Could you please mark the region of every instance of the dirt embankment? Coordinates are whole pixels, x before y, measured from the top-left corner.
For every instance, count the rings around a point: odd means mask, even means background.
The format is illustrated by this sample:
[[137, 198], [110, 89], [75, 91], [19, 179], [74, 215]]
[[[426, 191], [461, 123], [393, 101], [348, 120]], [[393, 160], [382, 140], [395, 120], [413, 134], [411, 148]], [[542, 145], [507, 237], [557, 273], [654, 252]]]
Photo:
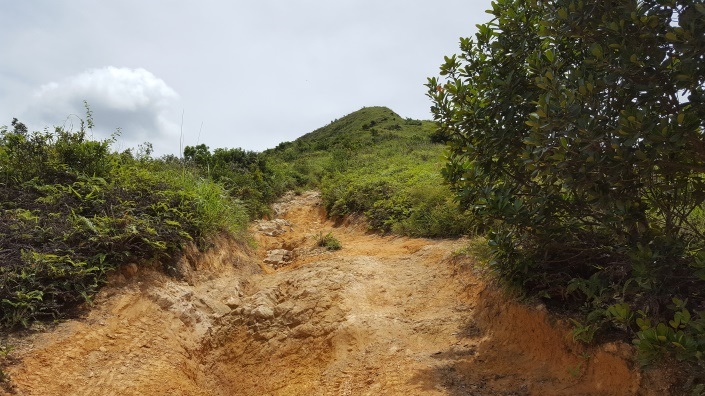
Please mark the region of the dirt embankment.
[[[564, 325], [551, 322], [542, 307], [527, 307], [505, 299], [473, 273], [472, 259], [454, 254], [465, 242], [385, 237], [366, 233], [363, 225], [352, 222], [337, 226], [325, 219], [318, 193], [310, 192], [299, 196], [291, 195], [275, 206], [276, 220], [253, 224], [259, 248], [255, 252], [223, 240], [210, 254], [189, 254], [178, 266], [184, 280], [176, 280], [150, 271], [116, 276], [115, 284], [102, 292], [86, 319], [64, 322], [51, 331], [17, 341], [19, 362], [8, 369], [18, 395], [516, 395], [615, 395], [648, 394], [637, 371], [632, 368], [630, 348], [617, 343], [590, 350], [573, 343]], [[315, 245], [319, 236], [330, 232], [343, 243], [343, 250], [330, 252]], [[663, 390], [652, 389], [653, 394], [663, 394]]]

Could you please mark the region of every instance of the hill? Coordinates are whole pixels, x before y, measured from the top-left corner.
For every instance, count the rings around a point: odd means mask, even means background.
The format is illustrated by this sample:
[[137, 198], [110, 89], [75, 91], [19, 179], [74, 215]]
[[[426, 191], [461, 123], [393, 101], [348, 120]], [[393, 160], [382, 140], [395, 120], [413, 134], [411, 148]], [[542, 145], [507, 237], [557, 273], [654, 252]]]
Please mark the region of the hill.
[[409, 133], [417, 132], [420, 128], [408, 128], [427, 125], [429, 134], [433, 127], [432, 123], [403, 118], [389, 108], [383, 107], [365, 107], [359, 110], [335, 120], [329, 124], [304, 135], [292, 142], [285, 142], [279, 145], [275, 150], [280, 150], [293, 144], [303, 150], [319, 150], [327, 146], [345, 142], [349, 144], [356, 143], [369, 143], [371, 138], [379, 135], [379, 131], [402, 131]]
[[450, 190], [445, 186], [440, 172], [444, 162], [444, 146], [430, 140], [435, 127], [432, 122], [403, 118], [386, 107], [371, 107], [361, 109], [332, 122], [291, 142], [285, 142], [263, 154], [279, 175], [287, 180], [287, 184], [296, 188], [317, 188], [321, 190], [326, 208], [332, 217], [353, 214], [364, 214], [373, 230], [413, 236], [437, 237], [461, 235], [470, 228], [469, 219], [460, 214], [452, 201]]

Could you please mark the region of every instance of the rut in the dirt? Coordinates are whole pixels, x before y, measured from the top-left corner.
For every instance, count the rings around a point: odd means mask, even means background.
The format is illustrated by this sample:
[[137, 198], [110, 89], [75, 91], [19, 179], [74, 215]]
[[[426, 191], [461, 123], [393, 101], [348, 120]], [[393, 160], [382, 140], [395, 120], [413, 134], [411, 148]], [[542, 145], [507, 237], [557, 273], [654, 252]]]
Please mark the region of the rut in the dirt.
[[[253, 226], [260, 250], [244, 254], [244, 248], [222, 240], [220, 248], [204, 255], [193, 254], [181, 263], [182, 282], [149, 271], [104, 290], [87, 319], [63, 323], [51, 332], [24, 340], [18, 353], [22, 362], [9, 369], [19, 395], [380, 395], [522, 395], [637, 394], [640, 376], [628, 366], [629, 349], [616, 343], [590, 352], [567, 339], [565, 330], [551, 325], [542, 309], [532, 309], [506, 301], [473, 274], [472, 259], [453, 253], [464, 246], [465, 241], [439, 241], [380, 236], [366, 233], [364, 224], [351, 222], [337, 227], [325, 219], [318, 192], [290, 195], [274, 207], [279, 221]], [[315, 245], [318, 236], [331, 231], [342, 243], [343, 249], [332, 253]], [[290, 251], [292, 256], [278, 265], [278, 271], [262, 262], [274, 248]]]

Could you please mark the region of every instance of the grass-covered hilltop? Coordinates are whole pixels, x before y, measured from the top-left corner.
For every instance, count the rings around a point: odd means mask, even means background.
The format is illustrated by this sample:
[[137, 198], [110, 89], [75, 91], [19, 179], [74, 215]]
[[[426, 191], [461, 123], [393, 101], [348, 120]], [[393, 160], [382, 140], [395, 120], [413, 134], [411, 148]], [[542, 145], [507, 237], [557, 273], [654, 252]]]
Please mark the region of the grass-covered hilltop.
[[[52, 132], [31, 132], [18, 120], [0, 130], [0, 324], [3, 329], [27, 326], [34, 321], [63, 318], [96, 293], [111, 271], [128, 264], [159, 266], [168, 272], [190, 242], [207, 249], [209, 238], [224, 233], [245, 241], [248, 220], [268, 215], [269, 204], [289, 189], [321, 189], [330, 215], [365, 214], [372, 230], [417, 236], [456, 236], [468, 231], [467, 218], [458, 212], [439, 172], [444, 146], [430, 141], [434, 126], [430, 122], [405, 119], [384, 107], [364, 108], [300, 138], [263, 153], [227, 148], [185, 147], [183, 159], [172, 156], [151, 158], [149, 144], [132, 151], [115, 152], [111, 148], [112, 140], [95, 141], [88, 137], [88, 128], [72, 131], [57, 128]], [[86, 125], [93, 126], [89, 116]]]
[[457, 236], [469, 231], [468, 219], [458, 211], [440, 173], [444, 160], [444, 145], [432, 142], [435, 129], [433, 122], [405, 119], [386, 107], [369, 107], [360, 110], [335, 121], [292, 142], [283, 143], [274, 149], [264, 153], [291, 186], [322, 189], [325, 206], [331, 216], [342, 216], [354, 213], [364, 214], [373, 230], [412, 236], [437, 237]]

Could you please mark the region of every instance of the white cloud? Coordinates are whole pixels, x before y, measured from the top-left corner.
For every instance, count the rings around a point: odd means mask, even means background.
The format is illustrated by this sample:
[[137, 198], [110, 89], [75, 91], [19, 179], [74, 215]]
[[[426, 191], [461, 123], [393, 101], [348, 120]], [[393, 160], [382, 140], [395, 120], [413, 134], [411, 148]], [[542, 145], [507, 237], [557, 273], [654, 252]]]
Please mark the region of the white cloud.
[[46, 125], [65, 125], [67, 118], [71, 122], [74, 114], [84, 119], [85, 115], [84, 101], [87, 101], [93, 114], [96, 137], [105, 139], [119, 127], [122, 133], [117, 144], [123, 148], [132, 147], [145, 141], [161, 143], [178, 137], [178, 127], [173, 120], [173, 107], [180, 96], [168, 84], [147, 70], [140, 68], [135, 69], [111, 67], [91, 69], [58, 82], [52, 82], [42, 85], [36, 92], [27, 112], [30, 118]]

